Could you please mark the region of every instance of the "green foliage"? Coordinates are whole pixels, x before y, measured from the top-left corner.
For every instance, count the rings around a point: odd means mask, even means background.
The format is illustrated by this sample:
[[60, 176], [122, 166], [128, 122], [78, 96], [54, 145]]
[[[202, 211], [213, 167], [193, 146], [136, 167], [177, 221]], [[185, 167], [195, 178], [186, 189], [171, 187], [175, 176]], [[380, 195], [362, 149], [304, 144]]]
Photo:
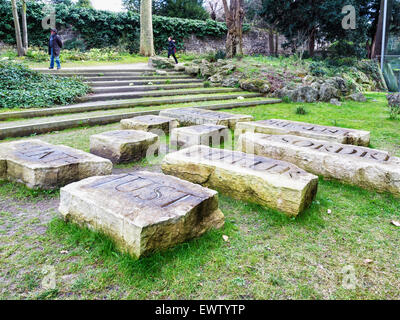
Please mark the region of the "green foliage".
[[218, 50], [215, 55], [215, 60], [224, 59], [226, 59], [226, 52], [223, 50]]
[[211, 83], [209, 81], [205, 81], [203, 84], [204, 88], [208, 88], [211, 87]]
[[317, 62], [312, 62], [310, 65], [310, 71], [313, 76], [321, 77], [326, 75], [326, 71], [323, 68], [322, 64], [321, 64]]
[[297, 106], [296, 111], [295, 113], [299, 115], [303, 115], [307, 114], [307, 113], [306, 109], [302, 106]]
[[[57, 28], [61, 30], [70, 26], [78, 33], [86, 48], [118, 47], [127, 49], [131, 52], [137, 52], [139, 45], [140, 18], [138, 14], [133, 12], [121, 12], [117, 13], [80, 7], [63, 2], [55, 5], [57, 14]], [[157, 16], [153, 16], [154, 39], [156, 52], [160, 52], [166, 49], [168, 36], [172, 35], [176, 41], [178, 50], [183, 47], [183, 40], [193, 34], [199, 37], [211, 36], [221, 38], [225, 36], [227, 31], [226, 24], [210, 20], [195, 20]], [[49, 32], [44, 30], [41, 25], [43, 17], [43, 2], [28, 0], [27, 7], [28, 30], [30, 45], [46, 48], [48, 44]], [[15, 44], [15, 37], [12, 14], [8, 0], [0, 0], [0, 38], [4, 43]], [[77, 48], [76, 43], [68, 47], [68, 49]], [[249, 25], [244, 25], [244, 31], [249, 30]], [[84, 48], [80, 42], [79, 49]]]
[[[153, 14], [162, 16], [204, 20], [210, 18], [208, 13], [203, 6], [204, 0], [152, 0], [152, 6]], [[128, 10], [135, 13], [140, 13], [140, 0], [122, 0], [123, 6]]]
[[0, 108], [18, 108], [41, 107], [51, 106], [55, 104], [68, 104], [73, 102], [77, 96], [81, 96], [85, 94], [89, 91], [89, 87], [77, 78], [59, 77], [51, 75], [44, 75], [32, 70], [21, 64], [5, 61], [0, 61]]

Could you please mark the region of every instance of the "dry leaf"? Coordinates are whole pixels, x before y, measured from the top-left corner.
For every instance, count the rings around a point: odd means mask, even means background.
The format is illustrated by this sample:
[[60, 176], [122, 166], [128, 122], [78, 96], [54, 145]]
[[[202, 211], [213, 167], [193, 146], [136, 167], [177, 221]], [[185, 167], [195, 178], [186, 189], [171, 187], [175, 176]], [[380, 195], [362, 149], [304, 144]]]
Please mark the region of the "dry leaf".
[[225, 242], [228, 242], [229, 241], [229, 237], [225, 235], [222, 236], [222, 237]]
[[68, 251], [67, 250], [63, 250], [59, 252], [62, 254], [68, 254]]
[[333, 213], [332, 212], [331, 209], [328, 209], [327, 212], [329, 214]]
[[391, 222], [394, 226], [399, 227], [400, 227], [400, 222], [395, 220], [392, 220]]
[[369, 264], [373, 263], [373, 260], [371, 259], [365, 259], [364, 262], [365, 264]]

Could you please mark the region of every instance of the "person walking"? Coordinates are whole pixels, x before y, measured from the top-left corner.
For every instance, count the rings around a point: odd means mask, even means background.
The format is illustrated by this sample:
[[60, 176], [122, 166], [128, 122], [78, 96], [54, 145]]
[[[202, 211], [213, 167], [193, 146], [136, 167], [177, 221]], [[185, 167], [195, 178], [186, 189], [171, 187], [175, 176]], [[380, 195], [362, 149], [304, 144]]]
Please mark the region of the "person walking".
[[61, 39], [59, 35], [58, 37], [57, 30], [53, 28], [49, 31], [51, 31], [51, 33], [49, 41], [48, 49], [50, 57], [50, 65], [49, 69], [54, 69], [54, 62], [56, 62], [57, 66], [57, 70], [61, 69], [60, 57], [60, 52], [63, 45], [63, 44]]
[[172, 37], [169, 37], [168, 40], [169, 44], [168, 45], [168, 59], [172, 55], [176, 63], [177, 65], [178, 63], [178, 61], [175, 54], [176, 52], [176, 48], [175, 39], [174, 41]]

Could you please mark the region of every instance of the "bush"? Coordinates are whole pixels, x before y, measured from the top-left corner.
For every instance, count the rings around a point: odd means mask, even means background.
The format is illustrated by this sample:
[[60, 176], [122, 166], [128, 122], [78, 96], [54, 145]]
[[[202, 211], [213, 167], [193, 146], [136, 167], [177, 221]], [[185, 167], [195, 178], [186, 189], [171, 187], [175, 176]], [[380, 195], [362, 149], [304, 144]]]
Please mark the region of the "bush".
[[205, 81], [203, 84], [203, 87], [206, 88], [210, 88], [211, 87], [211, 83], [209, 81]]
[[394, 120], [397, 119], [398, 115], [400, 115], [400, 93], [398, 94], [391, 94], [387, 96], [388, 101], [389, 103], [389, 107], [390, 119]]
[[51, 75], [44, 75], [32, 70], [25, 66], [14, 62], [4, 61], [0, 61], [0, 108], [18, 108], [41, 107], [51, 106], [55, 104], [66, 104], [73, 103], [76, 97], [84, 95], [89, 91], [89, 87], [78, 78], [59, 77]]
[[310, 71], [313, 76], [322, 77], [326, 75], [326, 71], [323, 69], [323, 65], [320, 63], [316, 62], [312, 62], [310, 65]]
[[307, 113], [306, 109], [302, 106], [298, 106], [296, 110], [296, 114], [300, 115], [304, 115], [307, 114]]

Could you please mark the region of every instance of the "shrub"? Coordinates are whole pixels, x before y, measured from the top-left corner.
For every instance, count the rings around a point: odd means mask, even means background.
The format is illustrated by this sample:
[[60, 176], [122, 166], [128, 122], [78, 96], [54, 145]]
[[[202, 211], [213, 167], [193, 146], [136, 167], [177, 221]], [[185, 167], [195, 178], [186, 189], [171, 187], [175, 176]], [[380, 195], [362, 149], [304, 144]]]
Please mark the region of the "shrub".
[[296, 114], [301, 115], [305, 115], [307, 113], [306, 109], [302, 106], [298, 106], [296, 110]]
[[204, 88], [208, 88], [211, 87], [211, 83], [209, 81], [205, 81], [203, 84]]
[[220, 59], [226, 59], [226, 52], [223, 50], [218, 50], [215, 54], [215, 59], [216, 61]]
[[387, 97], [389, 104], [389, 109], [390, 119], [394, 120], [397, 119], [398, 115], [400, 115], [400, 94], [391, 94], [387, 96]]
[[322, 77], [326, 75], [326, 71], [323, 68], [322, 64], [317, 62], [312, 62], [310, 65], [310, 71], [313, 76]]
[[14, 62], [4, 61], [0, 61], [0, 108], [18, 108], [41, 107], [51, 106], [55, 104], [66, 104], [73, 103], [76, 97], [84, 95], [89, 91], [89, 87], [78, 78], [59, 77], [52, 75], [44, 75], [32, 70], [25, 66]]

